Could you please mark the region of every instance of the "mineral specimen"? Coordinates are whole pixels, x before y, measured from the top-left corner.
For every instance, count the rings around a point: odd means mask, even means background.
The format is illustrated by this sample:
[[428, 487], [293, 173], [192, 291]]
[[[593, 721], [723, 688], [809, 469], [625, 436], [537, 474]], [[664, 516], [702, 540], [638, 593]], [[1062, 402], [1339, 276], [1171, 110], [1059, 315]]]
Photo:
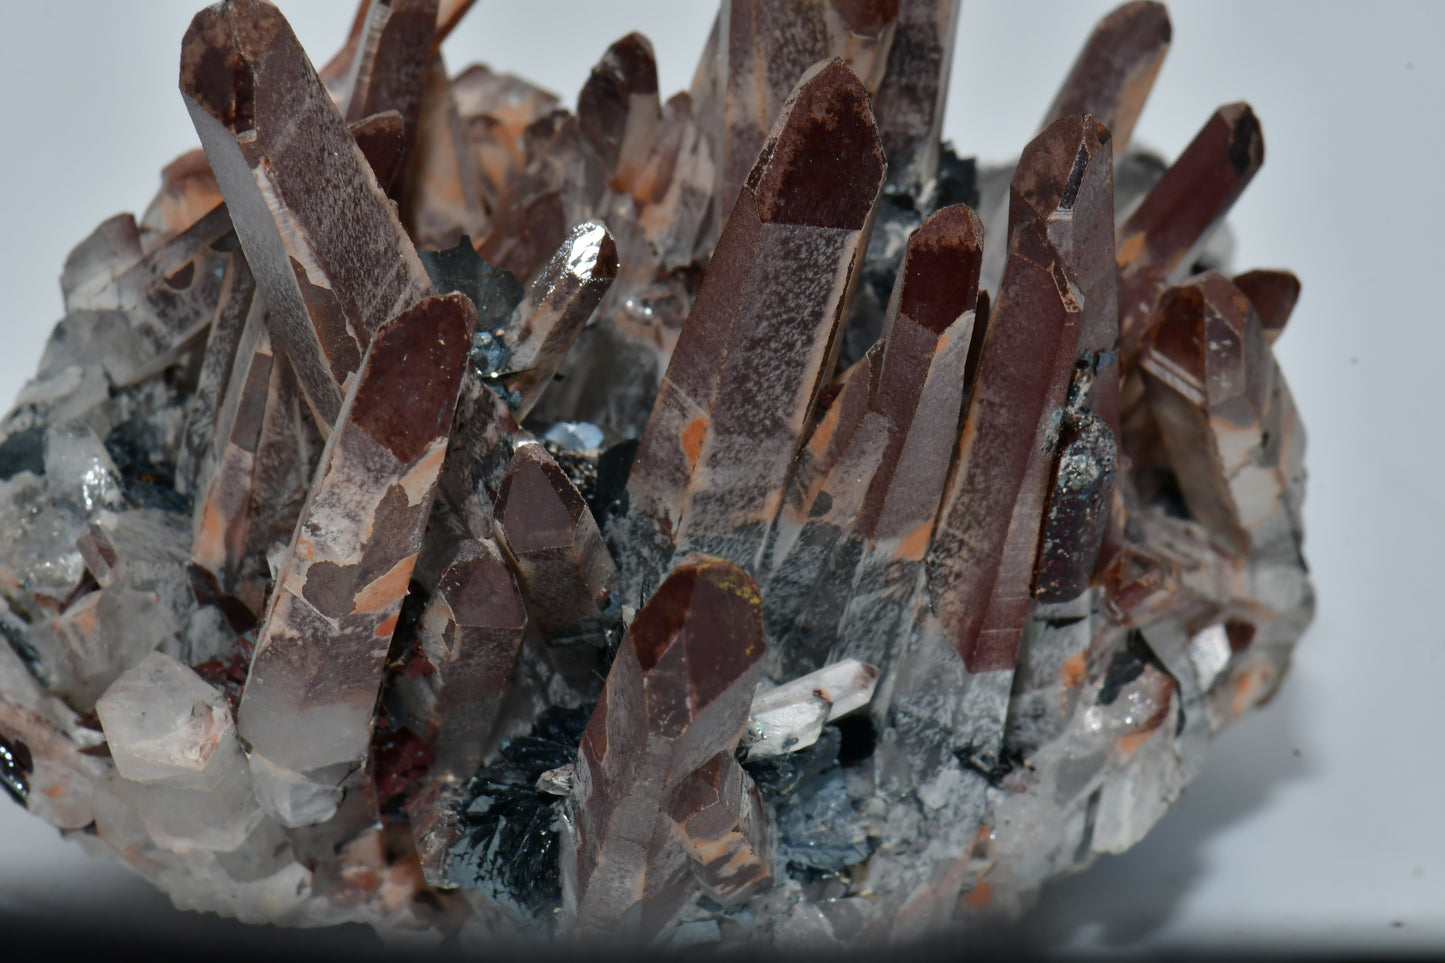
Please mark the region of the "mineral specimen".
[[1171, 167], [1128, 145], [1172, 36], [1160, 4], [1127, 2], [1098, 25], [1015, 166], [981, 170], [939, 140], [957, 1], [724, 0], [690, 91], [662, 100], [651, 44], [631, 33], [606, 50], [569, 112], [551, 93], [477, 65], [451, 76], [437, 51], [470, 0], [362, 0], [343, 49], [315, 70], [281, 13], [264, 0], [225, 0], [197, 14], [181, 45], [180, 88], [203, 147], [170, 163], [147, 211], [105, 220], [63, 266], [64, 316], [0, 434], [0, 786], [38, 817], [131, 865], [186, 907], [305, 927], [351, 921], [485, 938], [864, 947], [1024, 910], [1046, 881], [1137, 842], [1199, 769], [1212, 734], [1272, 693], [1314, 611], [1302, 546], [1303, 429], [1273, 351], [1300, 294], [1288, 271], [1226, 272], [1210, 239], [1264, 159], [1260, 124], [1246, 104], [1223, 106]]

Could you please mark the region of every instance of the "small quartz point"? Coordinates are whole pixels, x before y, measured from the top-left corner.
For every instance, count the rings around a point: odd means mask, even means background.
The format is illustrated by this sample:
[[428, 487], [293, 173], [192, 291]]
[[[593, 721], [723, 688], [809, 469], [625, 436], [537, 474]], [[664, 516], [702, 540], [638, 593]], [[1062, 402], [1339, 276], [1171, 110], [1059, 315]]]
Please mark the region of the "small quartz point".
[[101, 364], [115, 386], [131, 385], [158, 373], [177, 360], [183, 350], [203, 336], [220, 315], [242, 313], [254, 287], [251, 273], [237, 251], [227, 209], [220, 205], [182, 233], [168, 240], [99, 289], [92, 283], [67, 295], [68, 314], [52, 334], [39, 368], [42, 375], [75, 364]]
[[765, 596], [765, 615], [774, 644], [767, 671], [776, 677], [808, 672], [845, 657], [860, 658], [885, 670], [892, 665], [911, 614], [921, 566], [948, 473], [952, 450], [936, 439], [956, 437], [964, 392], [964, 372], [974, 335], [982, 241], [978, 217], [964, 206], [950, 206], [930, 216], [910, 237], [879, 342], [853, 370], [799, 455], [773, 532]]
[[1119, 6], [1098, 23], [1076, 60], [1046, 116], [1046, 124], [1075, 114], [1090, 114], [1110, 130], [1116, 162], [1128, 146], [1134, 127], [1161, 67], [1172, 37], [1172, 30], [1165, 5], [1149, 0], [1134, 0]]
[[578, 98], [577, 119], [583, 134], [596, 150], [611, 185], [624, 190], [634, 181], [653, 146], [661, 116], [655, 56], [650, 42], [641, 34], [631, 33], [612, 45], [592, 71]]
[[521, 177], [525, 161], [524, 133], [533, 122], [543, 119], [558, 106], [558, 97], [511, 74], [498, 74], [480, 63], [469, 67], [451, 79], [451, 91], [480, 169], [480, 185], [487, 208], [494, 212], [504, 209], [504, 199]]
[[427, 602], [416, 631], [421, 660], [420, 666], [390, 683], [434, 756], [423, 786], [407, 803], [406, 809], [426, 877], [434, 885], [446, 887], [449, 852], [460, 834], [457, 817], [460, 785], [480, 767], [501, 712], [527, 626], [527, 614], [515, 578], [497, 546], [489, 540], [467, 540], [459, 546]]
[[517, 394], [516, 417], [520, 420], [530, 412], [544, 389], [548, 387], [567, 353], [612, 284], [618, 270], [617, 249], [607, 228], [595, 220], [577, 226], [538, 276], [530, 283], [525, 297], [514, 313], [505, 335], [510, 343], [509, 371], [502, 380], [507, 390]]
[[424, 722], [424, 736], [433, 747], [435, 758], [431, 773], [463, 778], [473, 775], [481, 762], [511, 677], [527, 624], [527, 615], [515, 577], [494, 542], [472, 539], [459, 547], [427, 603], [418, 626], [419, 648], [430, 670], [393, 684], [403, 686], [414, 715]]
[[534, 438], [518, 426], [504, 400], [473, 372], [463, 382], [453, 429], [451, 448], [458, 453], [445, 461], [439, 486], [439, 499], [445, 510], [438, 522], [451, 521], [453, 526], [467, 537], [490, 538], [495, 536], [493, 501], [518, 447]]
[[1116, 436], [1105, 421], [1087, 412], [1067, 410], [1059, 439], [1052, 486], [1048, 493], [1035, 566], [1033, 595], [1039, 602], [1054, 603], [1072, 600], [1088, 589], [1101, 550], [1111, 502], [1118, 459]]
[[252, 794], [246, 758], [237, 739], [229, 704], [221, 693], [201, 680], [190, 667], [170, 656], [155, 651], [112, 682], [95, 706], [118, 773], [124, 779], [151, 836], [170, 848], [183, 851], [195, 847], [225, 851], [239, 847], [262, 820], [262, 813]]
[[[377, 328], [434, 291], [422, 264], [371, 168], [281, 13], [263, 0], [228, 0], [197, 14], [183, 42], [180, 83], [191, 116], [224, 195], [247, 258], [266, 297], [272, 333], [290, 361], [323, 429], [337, 423], [343, 397]], [[317, 183], [313, 157], [328, 156], [327, 180]]]
[[538, 791], [553, 795], [564, 797], [569, 796], [572, 790], [575, 771], [575, 765], [568, 765], [543, 772], [536, 784]]
[[[576, 115], [557, 110], [527, 127], [521, 140], [524, 162], [514, 182], [505, 186], [504, 213], [493, 223], [493, 233], [480, 248], [483, 257], [512, 269], [519, 277], [530, 280], [562, 242], [567, 227], [617, 213], [619, 222], [631, 220], [625, 204], [610, 208], [611, 190], [622, 164], [631, 171], [645, 151], [650, 150], [659, 118], [656, 71], [649, 42], [634, 33], [614, 43], [590, 74], [579, 95]], [[530, 255], [524, 265], [519, 255]]]
[[331, 814], [326, 804], [303, 812], [278, 803], [298, 798], [290, 787], [305, 787], [307, 773], [327, 772], [313, 782], [329, 781], [364, 762], [369, 749], [373, 712], [391, 637], [416, 558], [445, 451], [475, 321], [475, 306], [461, 294], [424, 300], [379, 331], [327, 445], [261, 628], [238, 714], [238, 727], [251, 747], [252, 768], [258, 783], [269, 783], [262, 801], [277, 819], [289, 825], [319, 822]]
[[114, 762], [123, 777], [134, 782], [170, 785], [181, 789], [213, 790], [230, 768], [244, 764], [229, 707], [220, 693], [201, 679], [190, 667], [170, 656], [155, 651], [143, 659], [113, 682], [95, 705]]
[[856, 263], [861, 256], [886, 169], [864, 86], [843, 63], [835, 61], [811, 68], [794, 91], [735, 205], [666, 373], [635, 459], [628, 485], [632, 524], [654, 528], [656, 535], [639, 530], [643, 549], [655, 546], [652, 564], [664, 568], [669, 556], [697, 548], [754, 569], [813, 404], [834, 363]]
[[1299, 279], [1292, 272], [1277, 270], [1253, 270], [1232, 278], [1233, 282], [1249, 299], [1262, 324], [1267, 342], [1272, 346], [1282, 333], [1299, 297], [1301, 287]]
[[1277, 541], [1293, 546], [1301, 529], [1297, 500], [1289, 496], [1304, 441], [1288, 392], [1276, 383], [1279, 375], [1260, 321], [1245, 293], [1217, 272], [1204, 272], [1184, 286], [1166, 291], [1140, 360], [1151, 408], [1160, 429], [1175, 477], [1191, 516], [1206, 525], [1228, 550], [1243, 555]]
[[[677, 788], [667, 812], [682, 843], [682, 849], [691, 860], [693, 877], [704, 896], [725, 907], [736, 906], [765, 889], [773, 881], [768, 855], [765, 815], [759, 791], [731, 752], [719, 752], [697, 769]], [[676, 895], [670, 895], [662, 904], [676, 901]]]
[[753, 701], [743, 743], [749, 761], [804, 749], [816, 743], [824, 724], [867, 705], [877, 684], [878, 669], [849, 658], [758, 694]]
[[547, 190], [532, 197], [524, 203], [508, 207], [491, 222], [489, 235], [477, 245], [477, 253], [486, 261], [513, 274], [520, 279], [529, 279], [542, 269], [553, 252], [564, 242], [568, 230], [561, 195], [555, 190]]
[[195, 563], [215, 578], [222, 590], [235, 595], [240, 563], [245, 556], [255, 460], [279, 362], [272, 351], [270, 338], [263, 321], [264, 306], [257, 302], [246, 320], [236, 351], [235, 374], [217, 413], [212, 447], [217, 455], [198, 480], [192, 553]]
[[[76, 709], [88, 711], [110, 683], [147, 654], [158, 649], [179, 651], [182, 627], [175, 609], [185, 605], [186, 585], [182, 560], [176, 551], [184, 536], [176, 527], [151, 520], [136, 527], [152, 528], [141, 537], [161, 535], [159, 542], [140, 542], [147, 557], [126, 560], [131, 570], [124, 579], [109, 579], [99, 590], [86, 593], [59, 614], [30, 628], [31, 645], [42, 654], [43, 671], [52, 690], [65, 696]], [[98, 556], [93, 541], [80, 555]], [[97, 521], [109, 522], [104, 511], [96, 514]], [[85, 537], [98, 534], [105, 541], [105, 533], [87, 530]]]
[[576, 936], [650, 937], [658, 932], [686, 897], [688, 877], [698, 877], [722, 903], [731, 902], [771, 877], [755, 788], [733, 757], [747, 721], [765, 644], [758, 587], [739, 567], [721, 560], [693, 555], [671, 573], [633, 621], [609, 673], [603, 693], [584, 734], [577, 759], [562, 861], [564, 912]]
[[496, 495], [495, 524], [499, 542], [516, 574], [536, 626], [561, 662], [557, 668], [583, 690], [596, 671], [601, 634], [612, 619], [605, 611], [618, 571], [587, 504], [553, 458], [537, 442], [520, 443]]
[[1264, 142], [1259, 122], [1249, 105], [1238, 103], [1220, 107], [1119, 229], [1117, 235], [1121, 345], [1125, 361], [1133, 360], [1154, 307], [1165, 286], [1190, 267], [1192, 259], [1263, 164]]
[[115, 513], [103, 510], [76, 543], [89, 571], [101, 589], [100, 593], [129, 594], [157, 607], [157, 624], [171, 641], [188, 619], [194, 605], [184, 549], [185, 518], [180, 514], [149, 508], [139, 508]]
[[[69, 253], [61, 274], [60, 282], [65, 308], [68, 312], [85, 306], [100, 298], [108, 296], [118, 276], [138, 262], [144, 255], [137, 223], [132, 214], [121, 214], [105, 220], [83, 241]], [[208, 213], [215, 205], [211, 204], [201, 214]]]
[[440, 0], [438, 8], [434, 45], [439, 46], [447, 39], [458, 24], [472, 7], [477, 0]]
[[183, 232], [224, 202], [203, 150], [197, 148], [180, 155], [162, 170], [162, 186], [141, 218], [141, 225], [166, 237]]
[[406, 146], [404, 125], [400, 113], [396, 111], [383, 111], [348, 124], [348, 128], [372, 169], [378, 184], [384, 190], [390, 190], [400, 172]]

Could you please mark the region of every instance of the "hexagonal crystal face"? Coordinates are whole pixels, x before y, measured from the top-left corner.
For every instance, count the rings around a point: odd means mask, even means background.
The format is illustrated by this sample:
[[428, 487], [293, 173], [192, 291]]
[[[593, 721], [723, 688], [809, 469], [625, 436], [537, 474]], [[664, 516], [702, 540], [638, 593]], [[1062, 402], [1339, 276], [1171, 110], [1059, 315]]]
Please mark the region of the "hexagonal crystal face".
[[234, 766], [244, 765], [231, 714], [223, 695], [200, 678], [189, 666], [162, 652], [153, 652], [119, 677], [97, 702], [97, 711], [117, 768], [127, 781], [209, 791], [217, 786]]

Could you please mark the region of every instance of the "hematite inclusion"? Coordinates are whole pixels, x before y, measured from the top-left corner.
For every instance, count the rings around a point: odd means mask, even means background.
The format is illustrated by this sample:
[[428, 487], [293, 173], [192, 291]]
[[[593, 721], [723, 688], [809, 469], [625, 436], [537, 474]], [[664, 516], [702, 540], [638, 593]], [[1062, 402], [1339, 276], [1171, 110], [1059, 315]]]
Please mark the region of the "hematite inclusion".
[[1099, 23], [1015, 166], [981, 169], [939, 139], [958, 1], [724, 0], [691, 90], [662, 99], [651, 44], [631, 33], [607, 49], [570, 111], [527, 81], [477, 65], [450, 76], [438, 50], [470, 0], [362, 0], [344, 48], [318, 71], [266, 0], [226, 0], [198, 14], [183, 42], [180, 85], [203, 147], [170, 163], [144, 216], [110, 217], [72, 252], [61, 276], [66, 313], [0, 434], [0, 785], [18, 802], [94, 850], [120, 856], [185, 907], [298, 926], [354, 921], [489, 940], [521, 937], [844, 946], [903, 940], [948, 924], [1022, 913], [1045, 881], [1136, 843], [1200, 768], [1211, 735], [1272, 693], [1314, 609], [1301, 549], [1304, 431], [1272, 350], [1299, 298], [1299, 280], [1272, 268], [1228, 276], [1212, 238], [1265, 156], [1260, 122], [1245, 103], [1221, 107], [1172, 166], [1128, 145], [1172, 36], [1162, 5], [1127, 2]]

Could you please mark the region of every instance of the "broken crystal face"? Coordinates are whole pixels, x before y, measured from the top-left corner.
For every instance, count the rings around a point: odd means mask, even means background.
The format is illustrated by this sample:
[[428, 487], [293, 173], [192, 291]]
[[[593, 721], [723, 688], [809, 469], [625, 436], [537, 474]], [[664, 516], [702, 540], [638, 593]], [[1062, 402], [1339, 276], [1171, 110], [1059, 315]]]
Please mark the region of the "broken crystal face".
[[267, 0], [225, 0], [198, 13], [182, 43], [179, 85], [202, 146], [168, 164], [145, 213], [106, 219], [63, 265], [64, 316], [0, 432], [0, 787], [37, 816], [130, 864], [184, 907], [294, 926], [354, 922], [475, 937], [858, 948], [1023, 912], [1047, 881], [1138, 842], [1200, 769], [1212, 735], [1273, 692], [1315, 607], [1302, 553], [1305, 433], [1273, 348], [1299, 298], [1299, 281], [1280, 269], [1228, 274], [1220, 224], [1264, 160], [1261, 124], [1245, 103], [1221, 107], [1173, 164], [1131, 148], [1129, 139], [1172, 38], [1159, 3], [1127, 2], [1098, 24], [1014, 165], [981, 169], [939, 138], [958, 1], [724, 0], [691, 89], [664, 99], [648, 39], [630, 33], [605, 50], [571, 109], [521, 77], [446, 66], [438, 49], [471, 0], [362, 0], [343, 49], [317, 67]]

